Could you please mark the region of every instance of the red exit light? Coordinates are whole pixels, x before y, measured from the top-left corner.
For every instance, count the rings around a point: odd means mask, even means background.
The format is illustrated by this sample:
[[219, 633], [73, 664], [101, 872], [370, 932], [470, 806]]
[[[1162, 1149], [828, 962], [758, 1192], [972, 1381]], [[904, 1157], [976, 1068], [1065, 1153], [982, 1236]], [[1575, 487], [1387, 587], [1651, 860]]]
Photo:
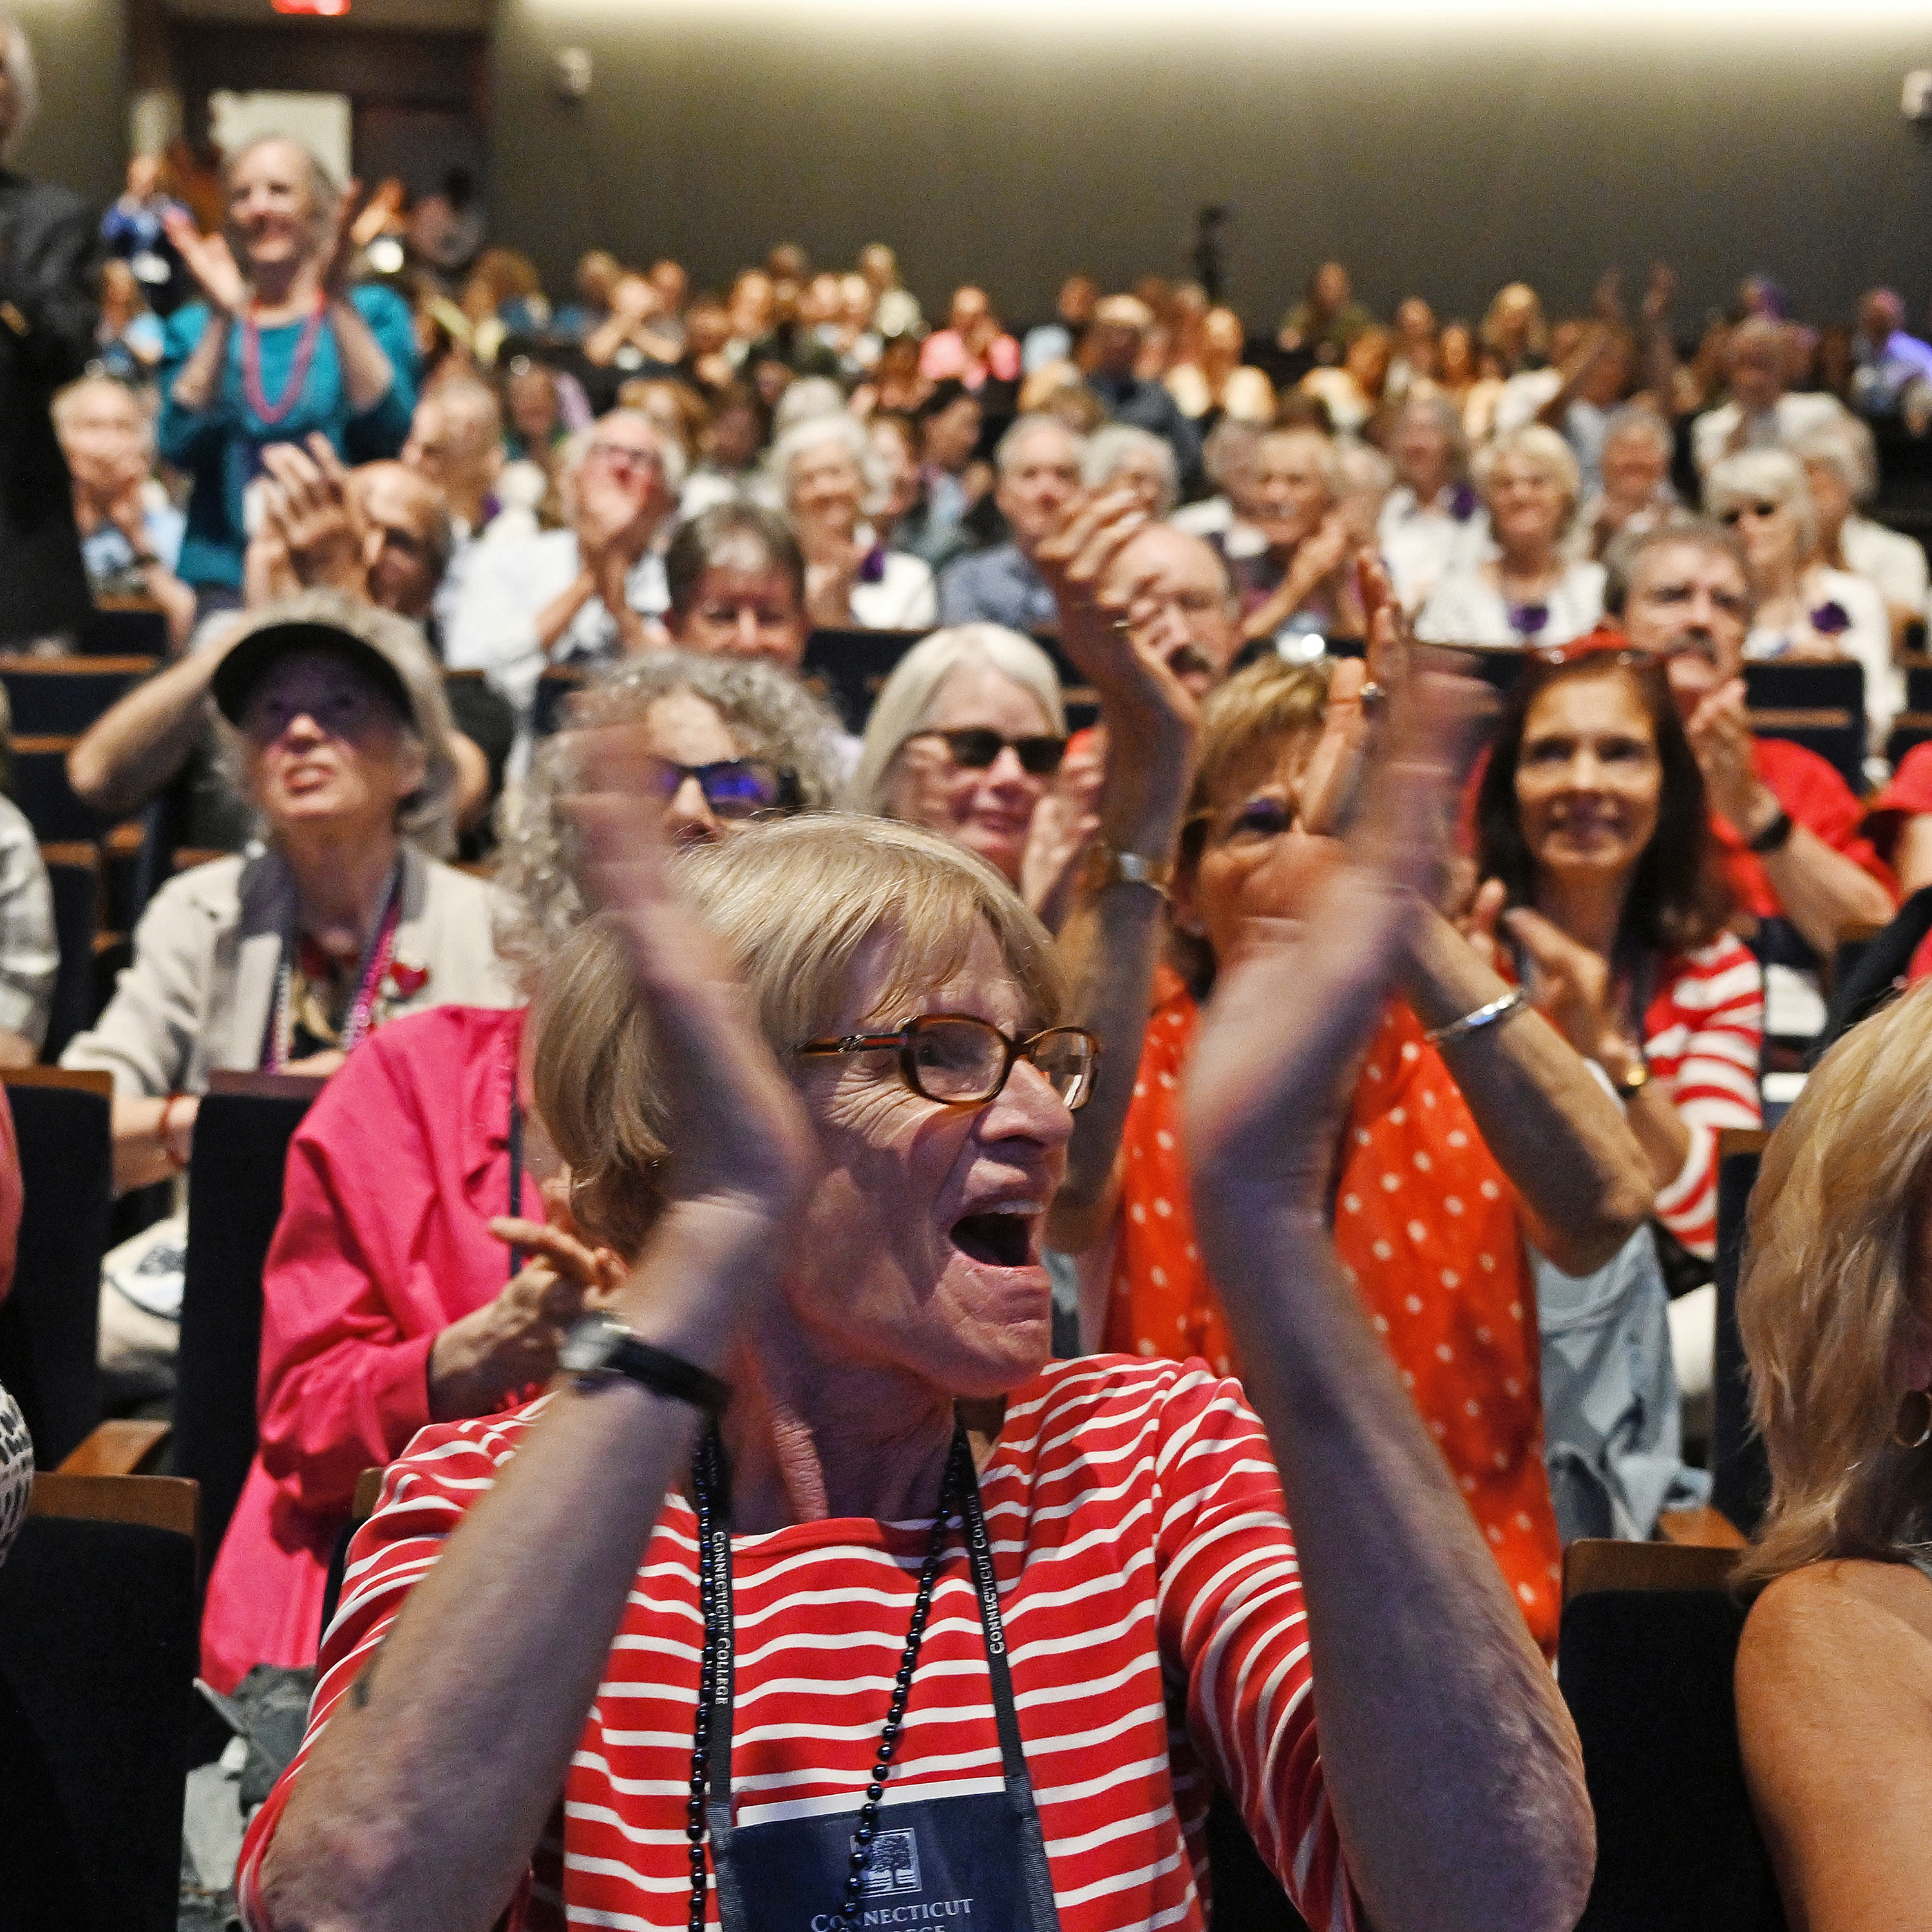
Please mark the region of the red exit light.
[[334, 16], [345, 15], [350, 11], [351, 0], [270, 0], [274, 11], [282, 14]]

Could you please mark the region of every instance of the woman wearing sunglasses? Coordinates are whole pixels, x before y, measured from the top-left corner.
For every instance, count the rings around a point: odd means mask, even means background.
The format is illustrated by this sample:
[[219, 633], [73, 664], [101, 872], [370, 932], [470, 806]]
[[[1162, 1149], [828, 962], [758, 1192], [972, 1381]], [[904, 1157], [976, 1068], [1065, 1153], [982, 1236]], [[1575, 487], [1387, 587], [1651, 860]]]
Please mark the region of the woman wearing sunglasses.
[[[215, 1566], [203, 1625], [203, 1676], [226, 1690], [257, 1662], [302, 1666], [314, 1661], [327, 1564], [362, 1469], [388, 1462], [427, 1421], [490, 1413], [551, 1372], [560, 1334], [578, 1311], [587, 1280], [537, 1257], [520, 1266], [490, 1230], [493, 1216], [544, 1214], [541, 1186], [556, 1166], [526, 1113], [524, 1011], [446, 1006], [424, 1026], [397, 1021], [351, 1056], [296, 1136], [282, 1216], [265, 1274], [258, 1454]], [[722, 843], [759, 821], [836, 802], [836, 723], [793, 681], [760, 662], [662, 653], [626, 659], [580, 699], [584, 718], [625, 730], [634, 788], [652, 804], [663, 839], [676, 848]], [[566, 739], [542, 746], [503, 848], [497, 947], [526, 995], [540, 982], [546, 959], [585, 915], [559, 794], [571, 779]]]
[[1748, 659], [1788, 662], [1855, 660], [1864, 667], [1865, 699], [1874, 748], [1881, 748], [1904, 698], [1902, 673], [1894, 667], [1891, 624], [1880, 592], [1862, 578], [1827, 566], [1820, 556], [1818, 519], [1803, 469], [1797, 458], [1782, 449], [1741, 452], [1716, 464], [1705, 481], [1707, 513], [1737, 532], [1744, 552], [1756, 613], [1744, 648]]
[[1218, 1782], [1310, 1924], [1390, 1932], [1552, 1932], [1574, 1923], [1590, 1883], [1592, 1828], [1574, 1733], [1553, 1684], [1340, 1271], [1320, 1210], [1331, 1105], [1378, 1006], [1450, 792], [1439, 743], [1460, 735], [1470, 700], [1446, 677], [1418, 693], [1366, 778], [1363, 838], [1339, 860], [1298, 939], [1252, 949], [1203, 1026], [1188, 1099], [1207, 1249], [1256, 1376], [1245, 1390], [1194, 1363], [1048, 1360], [1050, 1292], [1038, 1244], [1082, 1102], [1090, 1046], [1062, 1022], [1069, 992], [1046, 932], [1004, 882], [951, 841], [880, 819], [800, 819], [664, 862], [620, 759], [590, 756], [577, 812], [605, 911], [567, 940], [539, 996], [536, 1101], [569, 1168], [580, 1237], [519, 1226], [532, 1248], [622, 1254], [598, 1314], [573, 1330], [551, 1392], [518, 1412], [426, 1432], [350, 1551], [352, 1587], [324, 1646], [307, 1750], [254, 1820], [238, 1880], [251, 1928], [620, 1925], [766, 1932], [961, 1925], [997, 1932], [1202, 1932], [1207, 1808]]
[[1021, 886], [1035, 813], [1059, 769], [1067, 740], [1058, 676], [1046, 652], [1025, 636], [983, 622], [937, 631], [902, 658], [880, 692], [870, 716], [852, 790], [859, 808], [927, 828], [982, 857], [1011, 884]]

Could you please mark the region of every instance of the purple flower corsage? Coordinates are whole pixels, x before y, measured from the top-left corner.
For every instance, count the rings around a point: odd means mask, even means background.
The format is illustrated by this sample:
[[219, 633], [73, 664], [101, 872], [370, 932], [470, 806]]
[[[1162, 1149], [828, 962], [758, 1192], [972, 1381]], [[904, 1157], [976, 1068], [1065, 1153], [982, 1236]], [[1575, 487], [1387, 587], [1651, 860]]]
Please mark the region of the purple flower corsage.
[[1839, 603], [1834, 600], [1827, 602], [1810, 613], [1810, 620], [1814, 630], [1822, 635], [1835, 638], [1850, 628], [1851, 620], [1848, 614]]
[[868, 584], [877, 584], [883, 580], [886, 571], [887, 556], [886, 548], [883, 543], [875, 543], [863, 560], [858, 573], [859, 581]]
[[1548, 625], [1550, 614], [1547, 604], [1540, 602], [1508, 606], [1508, 616], [1511, 630], [1520, 638], [1527, 641], [1537, 639]]
[[1455, 484], [1450, 495], [1449, 506], [1450, 514], [1458, 522], [1466, 522], [1475, 514], [1480, 502], [1476, 492], [1467, 482]]

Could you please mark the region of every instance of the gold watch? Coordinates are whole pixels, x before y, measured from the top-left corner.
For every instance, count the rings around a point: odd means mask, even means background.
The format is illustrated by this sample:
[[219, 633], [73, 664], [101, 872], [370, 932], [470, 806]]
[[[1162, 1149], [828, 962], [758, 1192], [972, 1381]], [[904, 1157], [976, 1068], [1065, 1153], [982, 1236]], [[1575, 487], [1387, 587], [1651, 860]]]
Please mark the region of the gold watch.
[[1118, 883], [1146, 886], [1164, 898], [1167, 897], [1174, 868], [1171, 860], [1150, 860], [1142, 854], [1117, 848], [1104, 841], [1096, 840], [1090, 848], [1083, 868], [1082, 883], [1084, 895], [1091, 898]]

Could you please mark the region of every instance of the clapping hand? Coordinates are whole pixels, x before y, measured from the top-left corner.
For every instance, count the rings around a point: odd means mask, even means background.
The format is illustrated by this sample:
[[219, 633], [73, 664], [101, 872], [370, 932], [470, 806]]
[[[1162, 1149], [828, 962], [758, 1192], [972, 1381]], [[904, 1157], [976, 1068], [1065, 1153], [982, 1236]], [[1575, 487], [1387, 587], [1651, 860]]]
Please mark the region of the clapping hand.
[[370, 530], [347, 471], [326, 436], [311, 434], [306, 449], [292, 443], [269, 444], [260, 452], [267, 478], [261, 489], [266, 536], [283, 547], [295, 576], [304, 587], [333, 587], [357, 598], [366, 595]]
[[1216, 1280], [1246, 1274], [1238, 1259], [1262, 1222], [1283, 1210], [1318, 1217], [1345, 1079], [1373, 1026], [1400, 965], [1409, 927], [1442, 863], [1447, 814], [1478, 723], [1492, 702], [1484, 685], [1433, 658], [1414, 664], [1375, 730], [1353, 824], [1311, 879], [1294, 918], [1254, 920], [1237, 958], [1225, 964], [1198, 1036], [1183, 1105], [1203, 1238], [1230, 1260]]
[[216, 312], [230, 316], [238, 315], [248, 302], [248, 287], [224, 236], [203, 236], [187, 211], [171, 203], [163, 210], [161, 218], [166, 236]]
[[1609, 964], [1598, 954], [1569, 937], [1548, 919], [1530, 908], [1521, 906], [1502, 914], [1502, 922], [1533, 965], [1533, 1001], [1580, 1054], [1587, 1058], [1598, 1057], [1612, 1030], [1610, 1012], [1610, 976]]
[[769, 1242], [774, 1224], [789, 1214], [813, 1170], [813, 1142], [801, 1103], [758, 1030], [756, 1016], [724, 950], [678, 892], [668, 874], [650, 737], [640, 727], [613, 726], [572, 730], [569, 736], [575, 783], [561, 802], [585, 849], [580, 879], [587, 900], [612, 919], [624, 940], [638, 997], [650, 1015], [656, 1061], [676, 1133], [666, 1186], [670, 1214], [701, 1209]]

